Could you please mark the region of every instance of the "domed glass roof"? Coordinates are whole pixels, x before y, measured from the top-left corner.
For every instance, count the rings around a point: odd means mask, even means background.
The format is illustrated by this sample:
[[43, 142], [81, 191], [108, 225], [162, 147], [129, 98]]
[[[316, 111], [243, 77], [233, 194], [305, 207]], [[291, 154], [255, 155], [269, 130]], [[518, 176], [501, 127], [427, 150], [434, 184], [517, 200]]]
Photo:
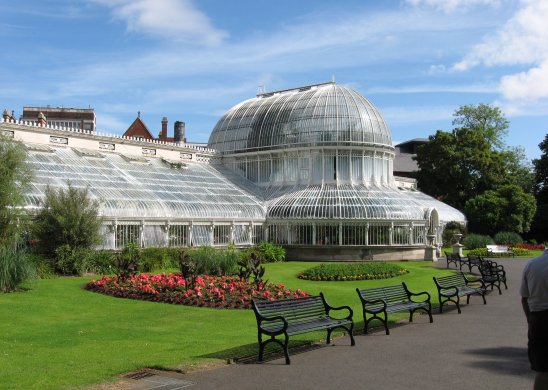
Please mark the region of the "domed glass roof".
[[380, 112], [370, 101], [350, 88], [331, 83], [327, 83], [288, 90], [261, 94], [254, 98], [243, 102], [230, 109], [221, 117], [210, 136], [208, 146], [222, 153], [235, 153], [314, 146], [376, 146], [392, 148], [391, 134]]

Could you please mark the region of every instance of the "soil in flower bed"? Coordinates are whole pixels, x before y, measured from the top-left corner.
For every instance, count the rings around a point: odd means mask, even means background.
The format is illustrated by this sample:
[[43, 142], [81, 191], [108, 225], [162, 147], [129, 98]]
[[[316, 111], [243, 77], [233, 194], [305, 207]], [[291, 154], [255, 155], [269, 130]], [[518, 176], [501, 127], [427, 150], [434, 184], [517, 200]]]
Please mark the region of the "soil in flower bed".
[[298, 275], [298, 278], [315, 281], [348, 281], [361, 280], [384, 279], [390, 278], [408, 273], [408, 270], [395, 264], [380, 262], [371, 262], [369, 263], [333, 264], [324, 264], [305, 270]]
[[285, 285], [269, 283], [265, 285], [261, 283], [257, 286], [251, 282], [243, 280], [237, 277], [200, 275], [196, 277], [194, 285], [190, 285], [180, 274], [164, 273], [155, 275], [143, 274], [133, 275], [126, 279], [115, 276], [104, 276], [98, 280], [92, 280], [83, 287], [88, 290], [117, 297], [194, 306], [221, 308], [251, 308], [251, 299], [267, 299], [271, 300], [291, 298], [305, 297], [309, 294], [299, 289], [292, 291], [285, 288]]

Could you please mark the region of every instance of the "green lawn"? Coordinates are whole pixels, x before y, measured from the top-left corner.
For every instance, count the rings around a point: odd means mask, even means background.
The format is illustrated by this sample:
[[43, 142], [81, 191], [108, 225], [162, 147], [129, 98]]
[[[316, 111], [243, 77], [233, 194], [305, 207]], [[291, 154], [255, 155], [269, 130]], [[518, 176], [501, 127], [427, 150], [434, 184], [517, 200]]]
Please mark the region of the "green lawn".
[[[37, 281], [29, 291], [0, 295], [0, 317], [2, 325], [0, 336], [0, 388], [19, 389], [54, 389], [71, 388], [115, 380], [118, 375], [144, 367], [161, 367], [175, 369], [188, 369], [192, 366], [257, 354], [255, 317], [250, 310], [223, 310], [172, 305], [115, 298], [86, 291], [80, 287], [90, 278], [58, 278]], [[350, 305], [354, 310], [354, 317], [359, 332], [363, 324], [360, 305], [354, 288], [392, 284], [405, 281], [412, 290], [427, 290], [436, 298], [432, 274], [446, 274], [451, 271], [433, 269], [428, 262], [401, 262], [411, 273], [387, 280], [341, 282], [321, 282], [300, 280], [295, 276], [301, 271], [318, 263], [291, 262], [267, 265], [266, 277], [272, 282], [285, 284], [290, 289], [300, 288], [312, 294], [323, 292], [331, 305]], [[297, 340], [316, 341], [326, 336], [324, 332], [300, 336]]]

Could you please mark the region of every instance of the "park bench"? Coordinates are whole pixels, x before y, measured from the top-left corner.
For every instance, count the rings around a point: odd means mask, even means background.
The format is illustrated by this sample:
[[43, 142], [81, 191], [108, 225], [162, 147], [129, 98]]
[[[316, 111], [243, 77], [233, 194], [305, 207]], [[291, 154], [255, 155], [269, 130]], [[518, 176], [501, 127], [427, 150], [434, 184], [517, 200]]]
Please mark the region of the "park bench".
[[463, 272], [452, 275], [439, 277], [432, 277], [438, 290], [439, 304], [439, 310], [442, 314], [443, 305], [446, 303], [452, 302], [456, 304], [459, 314], [461, 313], [460, 304], [460, 296], [467, 296], [467, 305], [469, 302], [471, 294], [481, 295], [485, 305], [486, 303], [485, 296], [486, 290], [485, 285], [482, 279], [473, 280], [467, 279]]
[[[263, 360], [264, 347], [271, 342], [275, 342], [283, 348], [286, 364], [290, 364], [288, 349], [289, 336], [321, 330], [327, 330], [327, 345], [331, 340], [331, 334], [334, 329], [339, 328], [345, 329], [349, 334], [352, 346], [356, 345], [353, 336], [354, 323], [352, 319], [353, 311], [349, 306], [333, 307], [328, 304], [321, 292], [319, 296], [315, 296], [269, 301], [271, 300], [252, 300], [252, 306], [257, 320], [259, 349], [259, 361]], [[348, 316], [339, 319], [331, 316], [330, 311], [348, 310]], [[284, 343], [275, 337], [284, 335]], [[263, 335], [270, 337], [263, 342]]]
[[455, 264], [455, 268], [456, 267], [458, 266], [459, 270], [462, 270], [462, 266], [467, 264], [468, 260], [467, 259], [460, 256], [460, 254], [447, 252], [445, 250], [444, 254], [445, 253], [447, 264], [447, 268], [449, 268], [449, 264]]
[[[402, 284], [372, 288], [365, 289], [355, 288], [362, 304], [364, 323], [364, 333], [367, 333], [369, 323], [373, 320], [378, 319], [383, 323], [387, 336], [389, 333], [387, 322], [387, 314], [393, 312], [410, 311], [409, 322], [413, 321], [413, 315], [416, 310], [423, 310], [429, 315], [430, 323], [433, 322], [431, 311], [430, 293], [425, 292], [413, 293], [409, 290], [403, 281]], [[423, 295], [426, 297], [421, 301], [417, 301], [412, 298]], [[367, 314], [373, 315], [367, 320]]]
[[489, 257], [515, 257], [515, 253], [506, 245], [486, 245]]
[[506, 273], [504, 267], [491, 260], [486, 259], [482, 259], [479, 269], [481, 277], [484, 282], [486, 287], [490, 286], [492, 291], [496, 286], [499, 292], [499, 296], [501, 293], [501, 282], [507, 290]]
[[472, 272], [472, 268], [475, 267], [479, 270], [482, 261], [482, 257], [478, 255], [467, 254], [466, 264], [470, 273]]

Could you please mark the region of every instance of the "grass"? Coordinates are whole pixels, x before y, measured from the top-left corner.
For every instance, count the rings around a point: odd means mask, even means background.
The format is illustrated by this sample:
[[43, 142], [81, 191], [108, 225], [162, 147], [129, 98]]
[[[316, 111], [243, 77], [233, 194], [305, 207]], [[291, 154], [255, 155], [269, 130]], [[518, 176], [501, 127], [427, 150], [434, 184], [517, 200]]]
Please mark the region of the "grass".
[[[156, 367], [187, 370], [199, 365], [222, 361], [228, 358], [254, 356], [257, 352], [255, 318], [250, 310], [222, 310], [121, 299], [90, 292], [80, 287], [91, 278], [58, 278], [37, 281], [28, 291], [0, 295], [0, 317], [2, 321], [2, 331], [0, 335], [0, 365], [2, 369], [0, 388], [19, 389], [58, 389], [78, 387], [115, 380], [118, 375], [146, 367]], [[404, 262], [399, 264], [410, 270], [408, 274], [385, 280], [330, 282], [305, 281], [297, 278], [298, 273], [309, 267], [310, 262], [268, 263], [266, 277], [275, 283], [284, 283], [290, 289], [300, 288], [312, 294], [323, 292], [332, 306], [349, 305], [353, 308], [356, 326], [359, 332], [363, 323], [360, 306], [355, 287], [371, 287], [406, 282], [411, 290], [428, 290], [435, 301], [436, 293], [432, 275], [444, 275], [452, 271], [433, 269], [429, 262]], [[297, 341], [315, 342], [325, 337], [325, 331], [293, 338]]]

